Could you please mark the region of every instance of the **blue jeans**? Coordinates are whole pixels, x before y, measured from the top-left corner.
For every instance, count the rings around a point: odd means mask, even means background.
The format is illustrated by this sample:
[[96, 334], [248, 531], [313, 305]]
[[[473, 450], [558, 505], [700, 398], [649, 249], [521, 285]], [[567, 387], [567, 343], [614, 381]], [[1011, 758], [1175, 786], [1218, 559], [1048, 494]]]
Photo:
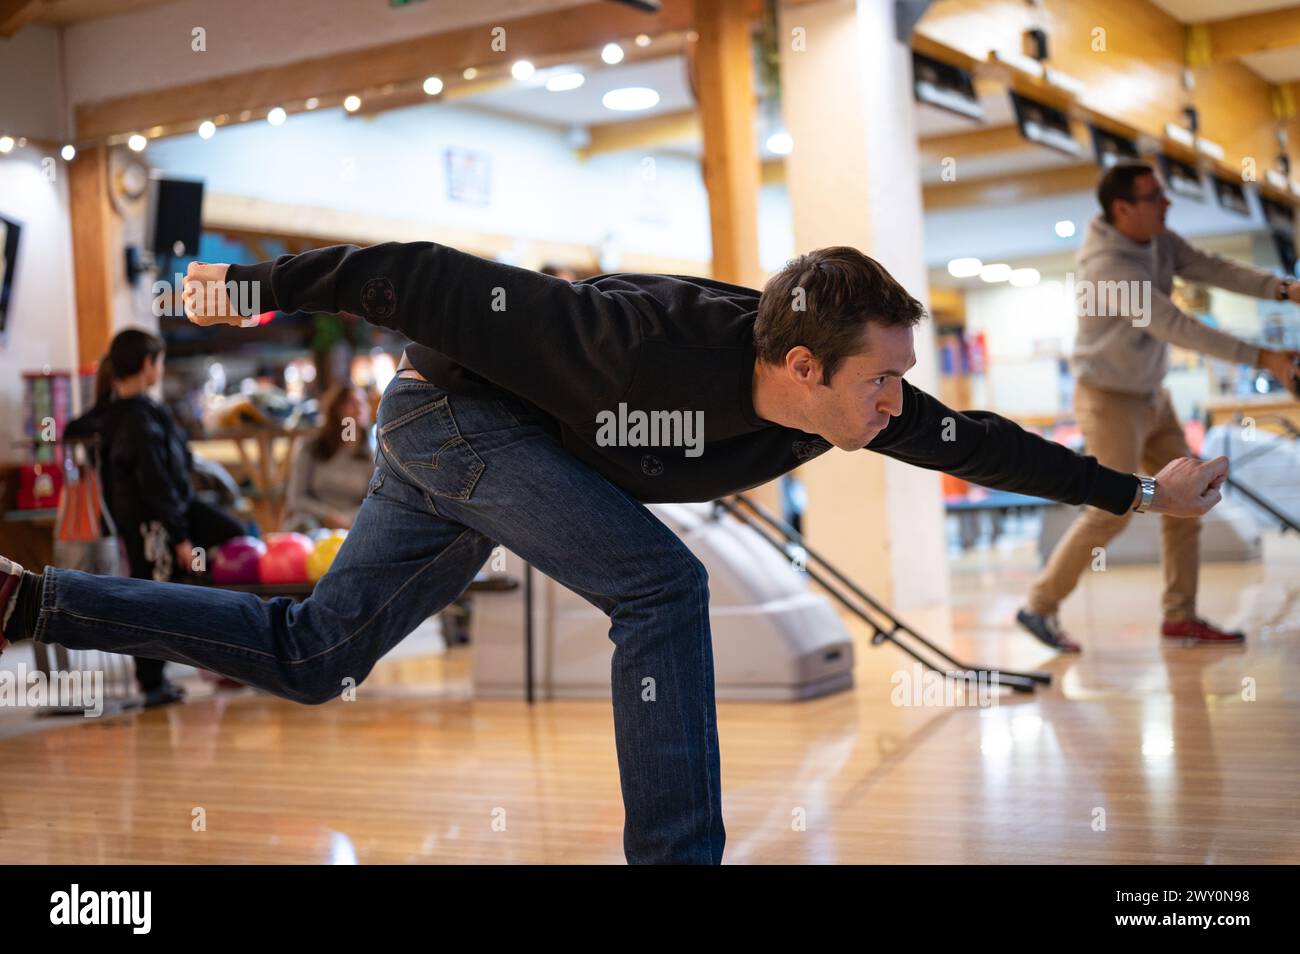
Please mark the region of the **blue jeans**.
[[679, 538], [638, 501], [568, 453], [519, 400], [463, 397], [416, 379], [394, 378], [379, 408], [377, 466], [356, 521], [329, 572], [302, 603], [206, 587], [97, 576], [48, 567], [36, 639], [76, 649], [95, 649], [172, 660], [215, 671], [293, 701], [318, 705], [339, 696], [348, 684], [359, 684], [379, 660], [421, 622], [462, 594], [499, 542], [606, 613], [612, 622], [612, 695], [617, 753], [625, 812], [624, 849], [630, 863], [721, 863], [724, 837], [706, 569]]

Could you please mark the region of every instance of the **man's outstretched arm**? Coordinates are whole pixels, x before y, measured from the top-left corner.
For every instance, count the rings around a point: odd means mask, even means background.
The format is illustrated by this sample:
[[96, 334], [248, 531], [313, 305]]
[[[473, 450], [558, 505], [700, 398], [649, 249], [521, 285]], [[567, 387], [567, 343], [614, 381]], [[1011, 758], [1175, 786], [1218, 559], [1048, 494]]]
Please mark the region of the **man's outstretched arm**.
[[[641, 334], [639, 306], [630, 296], [608, 294], [591, 285], [575, 284], [525, 269], [494, 262], [433, 242], [326, 247], [249, 266], [193, 264], [186, 278], [186, 314], [199, 324], [239, 324], [236, 308], [221, 297], [229, 287], [247, 312], [254, 288], [259, 309], [349, 314], [398, 332], [445, 355], [501, 387], [532, 401], [564, 420], [590, 420], [595, 408], [615, 404], [631, 379]], [[569, 389], [556, 382], [574, 382]]]
[[[1064, 446], [1028, 432], [1012, 421], [988, 411], [953, 411], [932, 396], [903, 381], [903, 411], [868, 445], [869, 449], [926, 469], [942, 471], [985, 487], [1040, 497], [1074, 505], [1091, 505], [1119, 515], [1128, 512], [1140, 498], [1138, 477], [1103, 466], [1094, 457], [1077, 454]], [[1199, 516], [1213, 507], [1220, 499], [1218, 490], [1227, 474], [1227, 458], [1204, 462], [1191, 458], [1175, 459], [1156, 476], [1157, 492], [1149, 510], [1177, 516]]]

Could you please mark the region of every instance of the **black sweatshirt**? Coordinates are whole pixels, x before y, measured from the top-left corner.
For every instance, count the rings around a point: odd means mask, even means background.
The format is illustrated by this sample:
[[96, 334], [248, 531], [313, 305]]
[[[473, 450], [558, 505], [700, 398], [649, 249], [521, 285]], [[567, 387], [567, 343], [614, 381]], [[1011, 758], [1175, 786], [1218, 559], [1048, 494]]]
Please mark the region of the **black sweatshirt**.
[[[832, 448], [824, 438], [758, 419], [753, 406], [754, 326], [760, 292], [703, 278], [621, 273], [572, 282], [493, 262], [439, 244], [419, 242], [325, 248], [249, 266], [230, 266], [227, 281], [259, 281], [262, 308], [349, 314], [401, 333], [414, 342], [407, 355], [424, 377], [456, 394], [485, 395], [507, 392], [537, 407], [568, 451], [643, 502], [705, 501], [763, 484]], [[1120, 515], [1131, 508], [1139, 481], [1022, 429], [1013, 422], [987, 411], [956, 412], [904, 381], [903, 410], [868, 444], [869, 449], [926, 469], [943, 471], [982, 486], [1100, 508]], [[651, 445], [654, 431], [622, 430], [620, 443], [609, 444], [609, 414], [635, 424], [637, 413], [702, 412], [703, 448]]]

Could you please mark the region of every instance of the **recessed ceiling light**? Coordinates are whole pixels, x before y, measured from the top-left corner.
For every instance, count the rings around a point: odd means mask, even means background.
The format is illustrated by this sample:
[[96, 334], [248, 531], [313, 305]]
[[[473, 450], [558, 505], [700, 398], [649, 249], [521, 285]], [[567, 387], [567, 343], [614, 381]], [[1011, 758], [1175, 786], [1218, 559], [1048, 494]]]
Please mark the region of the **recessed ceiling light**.
[[349, 95], [344, 100], [343, 105], [346, 111], [351, 112], [357, 111], [361, 105], [361, 98], [355, 95]]
[[526, 80], [532, 77], [535, 71], [534, 65], [529, 60], [519, 60], [514, 63], [511, 68], [511, 73], [514, 78], [518, 80]]
[[617, 64], [623, 60], [625, 54], [622, 48], [618, 43], [606, 43], [601, 52], [601, 57], [604, 62], [611, 65]]
[[198, 126], [198, 135], [205, 140], [211, 139], [215, 135], [216, 127], [212, 121], [205, 120]]
[[951, 276], [959, 278], [973, 277], [979, 274], [983, 264], [980, 259], [972, 257], [955, 258], [948, 263], [947, 270]]
[[128, 140], [128, 146], [132, 151], [141, 152], [147, 147], [147, 139], [142, 135], [137, 133], [131, 135]]
[[310, 97], [305, 102], [305, 108], [308, 110], [315, 110], [319, 104], [319, 99], [315, 97]]
[[1015, 269], [1010, 273], [1009, 280], [1010, 284], [1017, 287], [1031, 287], [1038, 284], [1041, 277], [1039, 271], [1034, 268], [1022, 268]]
[[582, 73], [571, 72], [557, 75], [547, 80], [546, 89], [553, 92], [566, 91], [581, 87], [585, 81], [585, 77]]
[[652, 41], [649, 35], [643, 33], [637, 35], [635, 38], [635, 42], [638, 47], [646, 47], [650, 45]]
[[602, 103], [606, 108], [617, 111], [635, 111], [648, 109], [658, 104], [660, 98], [658, 93], [653, 89], [645, 87], [627, 87], [608, 91], [602, 98]]
[[0, 153], [6, 154], [11, 152], [15, 145], [15, 141], [12, 136], [5, 135], [0, 137]]
[[75, 158], [76, 150], [74, 146], [70, 144], [66, 144], [62, 148], [60, 153], [63, 159], [68, 162], [72, 161]]
[[443, 91], [444, 85], [443, 81], [437, 76], [429, 76], [424, 81], [422, 85], [423, 91], [428, 95], [433, 96], [437, 95]]
[[1006, 281], [1011, 277], [1012, 269], [1010, 265], [1002, 263], [984, 265], [979, 272], [979, 276], [983, 281], [991, 283]]
[[281, 107], [273, 107], [268, 113], [267, 118], [268, 123], [274, 126], [279, 126], [283, 124], [287, 117], [287, 112]]
[[1062, 220], [1055, 223], [1055, 233], [1058, 237], [1067, 238], [1074, 236], [1076, 232], [1076, 227], [1074, 222], [1069, 220]]
[[477, 68], [470, 67], [463, 70], [462, 77], [466, 80], [472, 80], [476, 78], [478, 74]]

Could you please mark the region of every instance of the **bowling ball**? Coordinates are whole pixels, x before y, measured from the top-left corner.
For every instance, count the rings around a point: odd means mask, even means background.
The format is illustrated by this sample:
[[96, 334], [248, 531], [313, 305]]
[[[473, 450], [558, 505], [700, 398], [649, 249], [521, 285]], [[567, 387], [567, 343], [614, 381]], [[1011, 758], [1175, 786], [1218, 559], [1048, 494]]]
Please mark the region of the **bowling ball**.
[[307, 568], [309, 579], [314, 582], [320, 579], [330, 568], [343, 542], [346, 538], [346, 531], [333, 531], [318, 538], [307, 561]]
[[213, 582], [219, 585], [246, 584], [254, 584], [259, 582], [259, 564], [267, 548], [261, 540], [246, 536], [240, 536], [227, 541], [217, 548], [210, 561], [210, 571]]
[[266, 537], [266, 552], [261, 559], [259, 566], [260, 581], [264, 584], [288, 584], [308, 582], [307, 561], [314, 545], [308, 536], [298, 533], [271, 533]]

